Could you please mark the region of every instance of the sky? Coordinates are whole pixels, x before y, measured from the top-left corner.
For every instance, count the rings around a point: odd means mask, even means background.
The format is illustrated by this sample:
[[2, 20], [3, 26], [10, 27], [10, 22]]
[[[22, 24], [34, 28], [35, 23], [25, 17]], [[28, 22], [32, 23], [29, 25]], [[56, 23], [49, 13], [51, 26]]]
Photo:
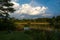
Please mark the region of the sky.
[[13, 7], [16, 11], [12, 14], [9, 15], [12, 17], [14, 17], [18, 19], [21, 19], [28, 18], [26, 19], [31, 18], [36, 18], [47, 17], [51, 17], [55, 16], [60, 15], [60, 0], [12, 0], [10, 1], [14, 4]]

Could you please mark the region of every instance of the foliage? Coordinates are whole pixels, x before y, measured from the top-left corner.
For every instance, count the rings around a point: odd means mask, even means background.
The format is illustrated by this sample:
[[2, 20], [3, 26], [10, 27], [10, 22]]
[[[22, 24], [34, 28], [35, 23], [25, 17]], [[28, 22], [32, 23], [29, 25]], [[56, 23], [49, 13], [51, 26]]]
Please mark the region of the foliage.
[[12, 0], [0, 0], [0, 30], [4, 30], [13, 29], [14, 27], [14, 22], [11, 21], [9, 17], [9, 13], [11, 13], [15, 11], [12, 7], [13, 5], [10, 1]]
[[51, 26], [53, 26], [55, 28], [59, 29], [60, 27], [60, 16], [56, 16], [58, 17], [53, 17], [50, 22]]
[[[60, 29], [60, 16], [56, 16], [55, 18], [55, 16], [51, 18], [41, 18], [31, 19], [27, 19], [17, 20], [16, 18], [15, 22], [20, 23], [28, 23], [26, 24], [35, 28], [36, 27], [37, 29], [38, 26], [41, 27], [45, 28], [44, 27], [48, 28], [49, 27], [55, 29]], [[39, 25], [39, 24], [37, 25], [34, 24], [33, 26], [31, 23], [49, 23], [46, 25], [47, 24], [43, 24]]]
[[60, 38], [59, 39], [60, 35], [59, 32], [60, 34], [60, 32], [50, 31], [37, 30], [32, 30], [28, 31], [25, 31], [26, 34], [31, 35], [29, 36], [33, 38], [33, 40], [59, 40]]
[[[14, 22], [14, 20], [9, 20], [6, 22], [4, 22], [1, 18], [0, 23], [0, 31], [3, 30], [15, 30], [16, 28]], [[2, 21], [1, 22], [1, 20], [2, 20]]]

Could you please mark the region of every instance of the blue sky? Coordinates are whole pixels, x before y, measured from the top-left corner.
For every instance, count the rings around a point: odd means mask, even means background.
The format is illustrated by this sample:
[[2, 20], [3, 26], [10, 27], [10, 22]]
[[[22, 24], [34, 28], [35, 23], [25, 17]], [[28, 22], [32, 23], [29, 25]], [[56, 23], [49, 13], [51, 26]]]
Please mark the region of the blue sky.
[[[48, 7], [49, 11], [50, 11], [54, 14], [56, 15], [60, 15], [60, 0], [33, 0], [35, 1], [40, 5]], [[32, 0], [20, 0], [19, 3], [22, 4], [28, 3]]]
[[[39, 17], [52, 17], [52, 16], [57, 16], [57, 15], [60, 15], [60, 0], [34, 0], [33, 3], [32, 0], [15, 0], [14, 2], [15, 2], [15, 6], [14, 7], [17, 9], [18, 8], [18, 11], [15, 12], [16, 13], [19, 13], [15, 15], [15, 14], [14, 15], [18, 18], [18, 17], [24, 17], [24, 18], [27, 18], [27, 16], [29, 16], [28, 18], [30, 18], [31, 17], [31, 18], [34, 18], [35, 17], [35, 18], [39, 18]], [[20, 11], [22, 11], [23, 10], [23, 12], [21, 13]], [[31, 13], [31, 11], [34, 11]], [[28, 13], [27, 11], [29, 11]], [[16, 15], [18, 15], [17, 17]], [[32, 4], [30, 5], [30, 4]], [[41, 8], [39, 9], [39, 8]], [[23, 9], [21, 10], [21, 9]], [[30, 9], [32, 9], [30, 10]], [[36, 9], [38, 9], [36, 10]], [[43, 13], [41, 14], [41, 13]], [[15, 6], [16, 6], [16, 7]], [[26, 8], [27, 7], [27, 8]], [[38, 10], [38, 11], [37, 11]], [[32, 17], [31, 16], [32, 16]]]
[[52, 11], [53, 14], [58, 15], [60, 14], [60, 0], [36, 0], [37, 2], [43, 5], [48, 7], [50, 11]]

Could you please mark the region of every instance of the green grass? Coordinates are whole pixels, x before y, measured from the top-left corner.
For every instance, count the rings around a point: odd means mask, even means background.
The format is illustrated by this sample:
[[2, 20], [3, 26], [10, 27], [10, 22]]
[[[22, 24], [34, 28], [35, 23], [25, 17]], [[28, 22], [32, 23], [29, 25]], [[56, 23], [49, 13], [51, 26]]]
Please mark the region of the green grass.
[[17, 31], [10, 33], [4, 32], [0, 32], [0, 40], [32, 40], [31, 37], [23, 32], [15, 32]]
[[44, 31], [40, 30], [42, 31], [35, 30], [33, 31], [27, 31], [26, 33], [31, 36], [34, 40], [60, 40], [60, 32], [58, 31]]
[[6, 32], [8, 31], [0, 31], [0, 40], [60, 40], [60, 32], [58, 30], [57, 32], [53, 31], [45, 31], [39, 30], [41, 31], [37, 30], [31, 30], [27, 31], [14, 31], [11, 33]]

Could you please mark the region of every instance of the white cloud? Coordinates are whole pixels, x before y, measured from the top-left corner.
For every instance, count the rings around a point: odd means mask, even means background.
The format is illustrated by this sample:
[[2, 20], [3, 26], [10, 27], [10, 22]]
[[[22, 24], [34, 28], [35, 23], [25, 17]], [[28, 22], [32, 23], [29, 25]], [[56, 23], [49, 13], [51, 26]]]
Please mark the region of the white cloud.
[[[16, 14], [11, 14], [11, 15], [16, 17], [17, 14], [17, 16], [22, 14], [33, 15], [41, 15], [45, 14], [45, 13], [47, 9], [48, 8], [44, 6], [40, 7], [42, 6], [34, 6], [30, 4], [21, 4], [21, 5], [15, 1], [18, 1], [17, 0], [11, 1], [14, 5], [13, 6], [13, 8], [17, 10], [14, 12]], [[24, 17], [23, 15], [22, 17]], [[20, 17], [21, 17], [21, 16], [20, 15]]]
[[[45, 13], [45, 12], [47, 8], [43, 6], [43, 7], [38, 6], [36, 7], [32, 6], [29, 4], [23, 4], [19, 6], [16, 4], [17, 5], [13, 7], [18, 8], [20, 9], [16, 11], [16, 13], [23, 14], [33, 15], [37, 15]], [[17, 6], [19, 7], [16, 7]]]
[[20, 0], [18, 0], [11, 0], [11, 2], [16, 2]]
[[47, 13], [43, 14], [42, 16], [47, 17], [48, 16], [52, 16], [52, 14], [45, 14]]
[[21, 7], [20, 6], [19, 3], [17, 3], [12, 1], [10, 2], [14, 4], [12, 7], [17, 10]]

